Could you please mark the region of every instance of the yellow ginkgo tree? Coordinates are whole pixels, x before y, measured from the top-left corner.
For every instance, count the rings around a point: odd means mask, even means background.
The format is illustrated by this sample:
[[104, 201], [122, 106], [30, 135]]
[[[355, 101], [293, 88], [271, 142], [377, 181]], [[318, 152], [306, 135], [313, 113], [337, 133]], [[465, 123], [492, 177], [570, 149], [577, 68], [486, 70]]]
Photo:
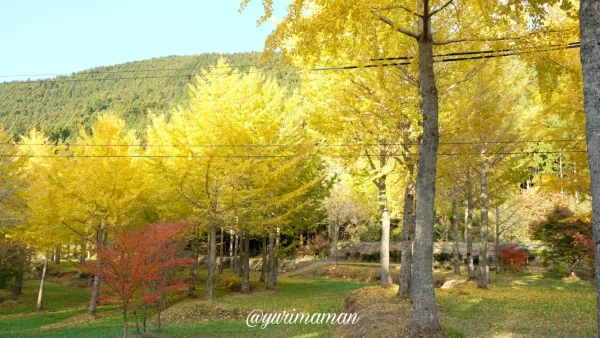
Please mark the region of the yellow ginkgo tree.
[[[38, 156], [31, 159], [30, 167], [38, 178], [35, 189], [41, 194], [31, 205], [32, 216], [27, 231], [40, 233], [43, 227], [47, 226], [60, 231], [52, 231], [57, 236], [67, 233], [85, 238], [90, 238], [94, 244], [98, 245], [107, 243], [111, 230], [118, 226], [128, 226], [144, 222], [141, 212], [144, 208], [141, 197], [145, 191], [144, 174], [140, 169], [142, 164], [140, 143], [132, 132], [127, 131], [124, 121], [113, 115], [102, 115], [88, 132], [82, 125], [79, 130], [79, 136], [73, 140], [73, 144], [68, 142], [52, 147], [40, 148], [32, 147], [32, 152]], [[95, 315], [100, 282], [96, 275], [89, 310], [89, 315]], [[40, 134], [34, 132], [24, 142], [32, 144], [48, 144]]]
[[[417, 163], [415, 220], [416, 224], [413, 275], [413, 326], [416, 332], [439, 333], [443, 330], [438, 323], [432, 269], [435, 213], [434, 209], [436, 166], [439, 143], [439, 95], [434, 64], [434, 46], [437, 53], [459, 52], [466, 50], [481, 50], [484, 41], [492, 41], [495, 49], [508, 49], [507, 42], [524, 41], [534, 41], [545, 32], [539, 23], [546, 7], [536, 6], [537, 2], [495, 1], [479, 1], [461, 2], [453, 0], [442, 1], [340, 0], [294, 0], [288, 7], [288, 12], [265, 42], [266, 58], [281, 50], [284, 60], [308, 68], [319, 66], [340, 66], [336, 60], [347, 58], [358, 65], [394, 60], [408, 60], [418, 65], [417, 71], [420, 105], [422, 113], [422, 136]], [[258, 22], [266, 22], [273, 14], [273, 1], [264, 1], [265, 13]], [[515, 11], [516, 6], [522, 8], [536, 7], [531, 11], [523, 10]], [[242, 10], [251, 0], [243, 0], [240, 5]], [[406, 51], [417, 51], [407, 55]]]
[[[302, 91], [308, 103], [307, 108], [310, 113], [309, 126], [325, 143], [334, 145], [332, 149], [339, 157], [337, 162], [365, 180], [373, 183], [377, 189], [378, 207], [382, 226], [380, 251], [381, 263], [381, 285], [388, 288], [392, 283], [389, 265], [390, 212], [395, 212], [388, 186], [390, 182], [397, 181], [398, 175], [407, 175], [405, 197], [407, 201], [404, 207], [403, 230], [407, 235], [404, 243], [409, 250], [403, 250], [401, 278], [402, 296], [408, 297], [409, 291], [412, 248], [411, 241], [413, 204], [411, 199], [413, 185], [415, 158], [411, 153], [417, 150], [416, 143], [419, 135], [418, 120], [418, 110], [414, 98], [416, 91], [405, 73], [396, 68], [380, 69], [365, 68], [353, 73], [342, 72], [336, 73], [305, 73]], [[395, 87], [386, 86], [390, 82], [397, 83]]]
[[[177, 200], [172, 203], [178, 207], [195, 210], [207, 220], [209, 237], [208, 253], [208, 266], [209, 270], [205, 298], [212, 299], [215, 276], [217, 227], [226, 219], [232, 219], [231, 214], [248, 207], [251, 199], [260, 200], [266, 205], [261, 197], [266, 195], [270, 185], [279, 180], [279, 184], [286, 182], [281, 173], [293, 173], [295, 160], [286, 157], [294, 148], [294, 143], [302, 142], [298, 130], [302, 121], [292, 115], [300, 102], [297, 96], [290, 96], [273, 81], [256, 72], [242, 73], [229, 67], [225, 60], [220, 60], [216, 67], [201, 72], [190, 86], [190, 100], [188, 104], [172, 111], [169, 117], [163, 116], [154, 117], [148, 131], [147, 155], [153, 157], [149, 163], [156, 183], [162, 181], [166, 188], [177, 195]], [[245, 233], [250, 233], [249, 228], [244, 225], [238, 228]], [[161, 144], [169, 147], [152, 146]]]

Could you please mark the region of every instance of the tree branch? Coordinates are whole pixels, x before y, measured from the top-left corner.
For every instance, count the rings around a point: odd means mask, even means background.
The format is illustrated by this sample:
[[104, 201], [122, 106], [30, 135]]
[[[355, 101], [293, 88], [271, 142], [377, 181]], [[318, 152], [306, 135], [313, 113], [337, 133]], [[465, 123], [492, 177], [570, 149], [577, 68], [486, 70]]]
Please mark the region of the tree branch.
[[417, 39], [419, 39], [419, 35], [411, 31], [405, 29], [401, 27], [396, 26], [394, 22], [388, 18], [380, 14], [375, 10], [371, 10], [371, 14], [372, 13], [377, 16], [379, 20], [383, 22], [395, 30], [410, 37]]
[[438, 41], [434, 40], [432, 45], [445, 45], [454, 43], [465, 42], [484, 42], [499, 41], [516, 40], [520, 40], [527, 37], [534, 35], [541, 34], [556, 33], [561, 31], [555, 30], [549, 30], [545, 31], [541, 31], [533, 32], [519, 36], [515, 36], [511, 37], [511, 36], [495, 38], [477, 37], [469, 38], [453, 39], [442, 41]]
[[63, 220], [60, 221], [69, 229], [78, 235], [85, 239], [86, 237], [85, 235], [79, 232], [70, 226]]
[[414, 15], [415, 16], [423, 18], [423, 15], [418, 13], [419, 12], [414, 11], [407, 7], [402, 5], [399, 5], [395, 6], [391, 6], [377, 9], [380, 10], [385, 10], [402, 9], [407, 12]]
[[478, 71], [482, 69], [485, 64], [487, 63], [487, 58], [486, 60], [477, 66], [473, 68], [462, 78], [441, 92], [440, 95], [441, 96], [447, 93], [453, 89], [457, 86], [469, 80], [474, 76], [476, 75]]
[[428, 16], [428, 17], [432, 17], [434, 15], [438, 13], [444, 9], [452, 3], [453, 3], [454, 0], [449, 0], [439, 8], [431, 12]]

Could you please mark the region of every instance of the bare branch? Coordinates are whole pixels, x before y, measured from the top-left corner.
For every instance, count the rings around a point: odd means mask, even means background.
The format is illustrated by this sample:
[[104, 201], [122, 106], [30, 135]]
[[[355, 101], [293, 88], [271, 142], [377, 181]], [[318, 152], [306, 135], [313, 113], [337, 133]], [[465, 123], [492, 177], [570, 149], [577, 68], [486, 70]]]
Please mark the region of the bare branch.
[[405, 29], [401, 27], [396, 26], [394, 22], [390, 19], [380, 14], [375, 10], [371, 10], [371, 14], [372, 13], [377, 16], [379, 20], [383, 22], [395, 30], [410, 37], [417, 39], [419, 39], [419, 35], [411, 31]]
[[79, 232], [70, 226], [63, 220], [60, 221], [69, 229], [83, 238], [85, 238], [87, 237], [83, 234]]
[[535, 35], [542, 34], [556, 33], [561, 31], [555, 30], [541, 30], [543, 31], [538, 31], [518, 36], [511, 36], [495, 38], [489, 37], [478, 37], [455, 39], [453, 39], [442, 41], [433, 40], [433, 45], [445, 45], [454, 43], [465, 42], [486, 42], [499, 41], [518, 40]]
[[453, 89], [460, 84], [465, 82], [469, 80], [474, 76], [476, 75], [479, 70], [481, 70], [488, 60], [486, 58], [485, 61], [473, 68], [462, 78], [450, 86], [440, 93], [440, 97], [441, 96], [447, 93]]
[[413, 15], [418, 17], [423, 18], [423, 15], [405, 6], [401, 5], [397, 5], [395, 6], [390, 6], [382, 8], [378, 8], [377, 10], [381, 10], [385, 11], [388, 10], [401, 9]]
[[452, 3], [453, 3], [454, 0], [449, 0], [439, 8], [433, 11], [429, 14], [429, 17], [431, 17], [436, 14], [443, 10], [444, 9]]
[[373, 162], [371, 158], [371, 156], [365, 148], [365, 153], [368, 160], [371, 168], [373, 169], [371, 170], [376, 170], [376, 167]]

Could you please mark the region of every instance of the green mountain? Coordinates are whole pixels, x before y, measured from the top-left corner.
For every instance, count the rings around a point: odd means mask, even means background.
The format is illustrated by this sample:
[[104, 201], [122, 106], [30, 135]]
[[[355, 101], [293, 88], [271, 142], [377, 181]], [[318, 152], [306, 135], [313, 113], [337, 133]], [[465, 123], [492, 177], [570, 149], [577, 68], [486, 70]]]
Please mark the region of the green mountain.
[[[201, 68], [215, 66], [220, 56], [228, 59], [231, 66], [246, 71], [256, 64], [260, 56], [257, 52], [247, 53], [223, 54], [212, 53], [189, 56], [172, 56], [95, 68], [65, 76], [36, 81], [14, 81], [0, 84], [0, 124], [16, 135], [23, 135], [33, 128], [38, 128], [53, 139], [65, 139], [76, 132], [79, 122], [89, 127], [96, 119], [99, 114], [110, 112], [117, 114], [124, 118], [128, 126], [134, 128], [142, 135], [148, 120], [148, 111], [155, 113], [167, 112], [175, 106], [185, 103], [188, 97], [188, 83], [193, 80], [192, 75], [198, 73]], [[267, 76], [275, 77], [278, 82], [292, 90], [298, 87], [300, 79], [297, 69], [290, 67], [279, 68], [277, 59], [257, 69]]]

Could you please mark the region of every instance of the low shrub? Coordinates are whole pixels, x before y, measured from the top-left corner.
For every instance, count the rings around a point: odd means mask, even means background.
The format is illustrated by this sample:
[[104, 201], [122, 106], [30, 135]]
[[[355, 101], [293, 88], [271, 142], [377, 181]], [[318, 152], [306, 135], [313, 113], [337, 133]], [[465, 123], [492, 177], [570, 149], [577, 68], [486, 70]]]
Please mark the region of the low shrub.
[[13, 295], [12, 291], [8, 290], [6, 290], [0, 289], [0, 303], [4, 302], [12, 299], [12, 295]]
[[321, 235], [316, 235], [315, 237], [309, 240], [306, 246], [308, 250], [311, 254], [319, 257], [323, 257], [327, 253], [330, 246], [330, 243], [324, 239]]
[[401, 250], [394, 250], [390, 252], [390, 261], [394, 263], [401, 263]]
[[441, 263], [448, 262], [452, 260], [453, 259], [453, 255], [450, 253], [441, 252], [433, 255], [434, 259], [434, 261]]
[[[242, 278], [238, 276], [229, 276], [229, 277], [218, 279], [215, 285], [216, 289], [226, 290], [236, 292], [241, 292]], [[262, 286], [262, 283], [258, 281], [250, 280], [250, 288], [251, 290], [259, 288]]]
[[500, 261], [504, 269], [514, 271], [521, 271], [527, 264], [528, 254], [526, 251], [518, 249], [518, 248], [515, 244], [501, 248], [500, 253]]

